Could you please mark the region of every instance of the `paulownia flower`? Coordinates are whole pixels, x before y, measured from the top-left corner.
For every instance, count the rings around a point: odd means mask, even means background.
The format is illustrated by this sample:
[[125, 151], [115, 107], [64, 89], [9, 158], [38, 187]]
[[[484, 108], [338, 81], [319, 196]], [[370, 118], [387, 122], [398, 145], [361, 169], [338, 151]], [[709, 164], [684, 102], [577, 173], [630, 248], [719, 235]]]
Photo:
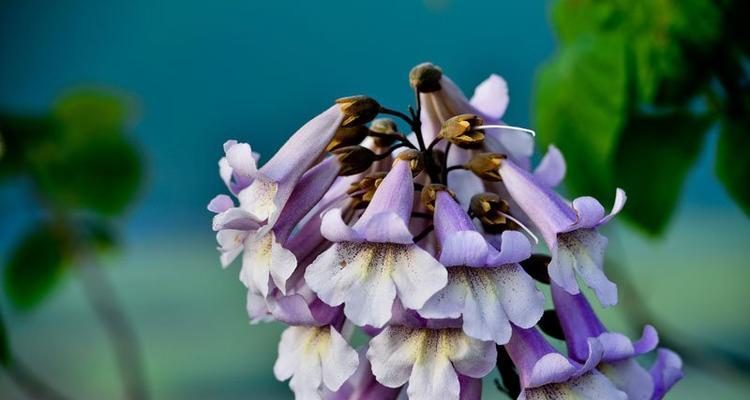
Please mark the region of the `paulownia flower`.
[[463, 379], [464, 395], [472, 394], [476, 396], [478, 383], [470, 378], [480, 379], [489, 373], [494, 367], [497, 355], [494, 343], [475, 339], [466, 335], [459, 329], [440, 329], [412, 328], [400, 326], [389, 326], [371, 340], [367, 356], [372, 366], [372, 370], [378, 382], [388, 387], [396, 388], [408, 383], [407, 392], [410, 400], [460, 399]]
[[518, 398], [520, 400], [555, 400], [566, 399], [589, 400], [616, 399], [623, 400], [627, 399], [626, 394], [618, 390], [613, 383], [595, 369], [604, 353], [601, 344], [594, 339], [589, 339], [587, 357], [584, 363], [580, 364], [564, 356], [554, 349], [544, 338], [536, 328], [526, 329], [519, 328], [514, 326], [511, 338], [505, 347], [520, 376], [522, 391]]
[[327, 400], [394, 400], [398, 398], [402, 390], [400, 387], [392, 388], [383, 385], [378, 382], [372, 372], [371, 366], [369, 360], [365, 357], [369, 346], [364, 346], [358, 350], [359, 360], [359, 366], [355, 372], [342, 386], [338, 391], [328, 393], [323, 397]]
[[273, 225], [302, 175], [319, 159], [324, 150], [331, 140], [343, 121], [344, 115], [339, 105], [334, 105], [304, 125], [286, 142], [272, 158], [253, 174], [253, 182], [239, 192], [240, 208], [253, 216], [259, 221], [269, 220], [269, 225]]
[[603, 271], [603, 260], [608, 240], [598, 232], [596, 228], [606, 223], [623, 208], [626, 198], [624, 191], [617, 188], [614, 207], [610, 215], [605, 215], [605, 210], [597, 200], [591, 197], [579, 197], [569, 205], [545, 183], [538, 181], [536, 177], [509, 160], [504, 160], [499, 169], [505, 187], [514, 200], [541, 233], [552, 255], [549, 271], [551, 279], [571, 294], [580, 293], [576, 277], [576, 273], [592, 288], [603, 305], [610, 306], [617, 303], [617, 286], [608, 280]]
[[[328, 158], [308, 171], [297, 184], [290, 199], [285, 205], [275, 224], [266, 224], [258, 221], [240, 207], [221, 208], [216, 205], [217, 199], [213, 200], [209, 207], [216, 211], [221, 211], [214, 218], [214, 228], [218, 230], [217, 237], [223, 265], [227, 266], [242, 252], [243, 258], [240, 279], [248, 288], [252, 288], [264, 298], [268, 294], [270, 281], [284, 293], [286, 290], [285, 283], [297, 267], [297, 258], [285, 245], [293, 229], [320, 200], [336, 179], [340, 166], [334, 158]], [[225, 207], [231, 203], [227, 202], [221, 205]]]
[[525, 328], [531, 328], [538, 322], [544, 311], [544, 296], [537, 289], [533, 280], [518, 263], [530, 256], [531, 246], [524, 235], [516, 231], [507, 231], [502, 234], [501, 251], [496, 251], [476, 229], [466, 213], [445, 190], [437, 193], [435, 209], [435, 231], [441, 248], [440, 262], [448, 268], [448, 285], [430, 298], [419, 312], [425, 318], [463, 318], [463, 329], [466, 334], [476, 339], [493, 341], [499, 344], [506, 344], [511, 335], [511, 322]]
[[626, 393], [629, 400], [643, 400], [660, 399], [682, 375], [681, 362], [678, 356], [669, 350], [660, 348], [658, 357], [661, 361], [654, 364], [649, 374], [636, 360], [636, 357], [654, 350], [659, 342], [656, 330], [649, 325], [644, 326], [642, 338], [633, 342], [624, 335], [608, 331], [596, 316], [583, 294], [572, 295], [553, 283], [551, 289], [552, 297], [565, 337], [570, 357], [580, 361], [587, 356], [586, 343], [593, 337], [601, 344], [603, 351], [602, 359], [597, 369], [609, 378], [617, 388]]
[[308, 268], [305, 274], [306, 283], [329, 305], [335, 306], [345, 303], [345, 315], [357, 325], [385, 326], [391, 316], [391, 308], [397, 296], [408, 309], [419, 309], [435, 293], [446, 285], [447, 273], [444, 267], [428, 253], [415, 245], [407, 226], [413, 206], [414, 194], [412, 175], [408, 162], [396, 160], [393, 168], [382, 181], [364, 212], [351, 228], [342, 219], [340, 210], [334, 209], [324, 214], [321, 233], [334, 244], [316, 259]]

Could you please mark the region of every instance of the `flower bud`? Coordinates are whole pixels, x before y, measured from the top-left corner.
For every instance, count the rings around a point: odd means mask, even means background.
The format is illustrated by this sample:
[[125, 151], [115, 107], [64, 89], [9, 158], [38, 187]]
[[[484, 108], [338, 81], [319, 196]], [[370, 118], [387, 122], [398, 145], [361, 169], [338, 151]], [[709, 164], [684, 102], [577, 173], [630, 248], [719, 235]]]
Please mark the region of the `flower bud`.
[[452, 117], [444, 122], [440, 131], [439, 136], [462, 148], [475, 148], [481, 145], [484, 140], [484, 134], [482, 130], [475, 129], [475, 127], [482, 125], [484, 121], [479, 117], [472, 114], [463, 114]]
[[343, 147], [360, 144], [369, 134], [368, 128], [363, 125], [358, 125], [350, 127], [340, 127], [335, 133], [333, 138], [326, 148], [326, 151], [332, 151]]
[[508, 203], [500, 198], [500, 196], [494, 193], [480, 193], [473, 196], [470, 201], [470, 211], [482, 222], [483, 226], [489, 226], [505, 224], [509, 221], [505, 215], [509, 212], [509, 207]]
[[412, 149], [408, 149], [399, 153], [396, 157], [396, 161], [394, 163], [401, 161], [409, 162], [410, 168], [414, 176], [421, 172], [424, 167], [422, 153], [416, 150]]
[[548, 273], [548, 266], [551, 260], [550, 256], [542, 254], [533, 254], [528, 258], [520, 263], [524, 270], [533, 278], [541, 283], [550, 284], [550, 277]]
[[396, 141], [398, 133], [398, 128], [396, 123], [392, 119], [386, 118], [379, 118], [372, 121], [369, 129], [374, 140], [375, 145], [379, 147], [388, 147]]
[[379, 172], [363, 178], [359, 181], [352, 184], [347, 192], [349, 194], [360, 201], [369, 202], [374, 195], [375, 191], [388, 172]]
[[445, 191], [451, 195], [455, 199], [457, 195], [446, 186], [441, 184], [430, 184], [425, 186], [422, 190], [421, 195], [421, 200], [424, 205], [429, 212], [434, 212], [435, 208], [435, 204], [438, 192]]
[[377, 155], [371, 150], [362, 146], [355, 145], [357, 146], [349, 146], [337, 149], [332, 152], [338, 159], [341, 165], [341, 170], [339, 173], [340, 176], [347, 176], [357, 174], [366, 171], [371, 166], [373, 162], [377, 160]]
[[485, 180], [498, 182], [502, 180], [498, 170], [502, 161], [506, 156], [501, 154], [493, 153], [480, 153], [475, 155], [465, 164], [465, 168], [471, 171], [479, 177]]
[[352, 96], [341, 98], [336, 100], [336, 103], [339, 104], [341, 112], [344, 114], [344, 118], [341, 124], [342, 127], [350, 127], [367, 123], [373, 120], [378, 114], [381, 108], [378, 102], [367, 96]]
[[409, 74], [410, 85], [420, 92], [425, 93], [435, 92], [441, 89], [440, 80], [442, 77], [442, 70], [438, 67], [431, 63], [422, 63], [412, 68]]

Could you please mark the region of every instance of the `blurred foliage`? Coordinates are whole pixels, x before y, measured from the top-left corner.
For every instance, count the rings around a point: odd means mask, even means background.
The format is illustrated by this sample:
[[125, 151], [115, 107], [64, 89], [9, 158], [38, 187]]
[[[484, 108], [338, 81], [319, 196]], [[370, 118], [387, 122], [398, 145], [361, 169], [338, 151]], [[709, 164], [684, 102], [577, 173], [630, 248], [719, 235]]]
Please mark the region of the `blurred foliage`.
[[553, 5], [552, 20], [559, 39], [559, 51], [539, 72], [536, 91], [536, 124], [544, 144], [555, 143], [566, 155], [572, 173], [566, 181], [573, 195], [590, 194], [602, 199], [612, 199], [615, 185], [620, 185], [629, 193], [629, 203], [623, 212], [627, 219], [648, 234], [659, 235], [665, 230], [679, 200], [685, 177], [698, 156], [707, 132], [717, 124], [721, 124], [716, 170], [718, 177], [735, 201], [750, 215], [750, 194], [747, 183], [750, 176], [750, 165], [744, 153], [750, 141], [750, 82], [747, 65], [750, 52], [750, 25], [743, 20], [750, 14], [750, 3], [739, 0], [558, 0]]
[[81, 91], [66, 95], [53, 105], [51, 111], [37, 115], [23, 115], [0, 112], [0, 134], [2, 138], [0, 156], [0, 182], [13, 177], [28, 178], [33, 184], [33, 193], [30, 197], [42, 211], [23, 238], [19, 240], [6, 261], [3, 277], [4, 290], [12, 305], [19, 310], [30, 310], [42, 302], [68, 270], [75, 260], [84, 258], [88, 252], [110, 250], [116, 247], [116, 235], [113, 227], [114, 219], [123, 214], [137, 195], [142, 175], [141, 160], [136, 148], [126, 135], [129, 114], [126, 99], [108, 93], [96, 91]]
[[0, 315], [0, 365], [5, 365], [9, 362], [10, 358], [10, 350], [8, 341], [7, 332], [3, 318], [1, 313]]

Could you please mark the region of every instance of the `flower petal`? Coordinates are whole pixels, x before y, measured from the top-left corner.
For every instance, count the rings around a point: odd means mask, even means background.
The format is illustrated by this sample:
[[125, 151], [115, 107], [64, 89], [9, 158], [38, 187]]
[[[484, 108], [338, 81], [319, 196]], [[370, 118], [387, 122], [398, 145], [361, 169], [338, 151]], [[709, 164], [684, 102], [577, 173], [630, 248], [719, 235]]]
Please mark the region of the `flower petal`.
[[683, 377], [682, 366], [682, 360], [677, 354], [668, 349], [660, 348], [657, 352], [657, 359], [650, 371], [655, 386], [652, 400], [661, 400], [674, 384], [675, 384]]
[[426, 351], [420, 355], [412, 370], [407, 391], [410, 400], [431, 400], [435, 399], [458, 400], [460, 393], [460, 386], [458, 377], [449, 359], [443, 354], [438, 352]]
[[607, 215], [599, 221], [599, 224], [605, 224], [620, 212], [624, 206], [627, 198], [625, 191], [617, 187], [616, 191], [616, 195], [612, 211]]
[[341, 335], [335, 328], [330, 327], [330, 342], [325, 352], [321, 356], [323, 382], [327, 388], [333, 391], [338, 390], [344, 382], [352, 376], [356, 370], [359, 363], [359, 357], [357, 353]]
[[209, 203], [207, 207], [208, 210], [215, 213], [220, 213], [225, 211], [235, 206], [232, 200], [229, 196], [224, 194], [220, 194], [213, 198]]
[[578, 273], [587, 285], [593, 289], [602, 305], [606, 307], [617, 303], [617, 288], [615, 284], [608, 280], [603, 271], [604, 254], [607, 246], [607, 238], [598, 233], [595, 229], [581, 229], [558, 235], [557, 247], [552, 249], [552, 259], [549, 266], [549, 271], [551, 279], [571, 294], [577, 294], [579, 290], [572, 271]]
[[459, 231], [451, 234], [441, 243], [442, 247], [440, 258], [440, 263], [447, 266], [464, 266], [481, 267], [485, 266], [488, 252], [488, 245], [484, 238], [479, 232], [473, 231]]
[[523, 269], [519, 264], [509, 264], [495, 269], [494, 280], [499, 296], [499, 300], [509, 320], [521, 328], [530, 328], [536, 324], [541, 318], [544, 312], [544, 295], [538, 290], [534, 281]]
[[256, 163], [250, 145], [246, 143], [235, 143], [225, 147], [226, 157], [228, 164], [236, 175], [245, 178], [250, 179], [254, 177], [257, 171]]
[[598, 368], [599, 372], [603, 373], [614, 385], [618, 389], [626, 393], [628, 400], [650, 400], [654, 389], [654, 385], [653, 380], [649, 372], [639, 365], [637, 361], [631, 358], [613, 363], [602, 363]]
[[518, 398], [518, 400], [601, 400], [605, 399], [610, 400], [627, 400], [626, 394], [620, 391], [603, 375], [595, 371], [591, 371], [581, 376], [564, 383], [549, 384], [541, 387], [529, 389], [525, 389]]
[[535, 170], [533, 174], [537, 181], [551, 188], [558, 186], [562, 181], [566, 173], [566, 164], [563, 156], [559, 149], [553, 145], [549, 145], [547, 152]]
[[371, 364], [373, 374], [376, 376], [378, 382], [390, 388], [397, 388], [407, 383], [411, 374], [413, 365], [416, 360], [421, 338], [417, 335], [413, 335], [413, 330], [408, 328], [390, 326], [385, 328], [382, 332], [370, 340], [367, 356]]
[[322, 235], [328, 240], [332, 242], [351, 242], [364, 240], [362, 236], [343, 221], [340, 208], [334, 208], [324, 213], [322, 218], [321, 231]]
[[382, 212], [375, 215], [371, 216], [364, 226], [360, 225], [358, 230], [364, 237], [366, 241], [380, 243], [393, 243], [408, 244], [413, 243], [413, 237], [407, 226], [405, 221], [397, 214], [393, 212]]
[[392, 279], [396, 286], [398, 296], [404, 306], [413, 310], [418, 310], [436, 293], [447, 285], [447, 269], [420, 247], [414, 245], [406, 247], [406, 252], [399, 257], [399, 262], [392, 272]]
[[470, 101], [471, 105], [489, 117], [496, 119], [500, 119], [504, 114], [509, 102], [508, 89], [506, 81], [498, 75], [492, 74], [484, 81], [477, 86], [473, 95]]
[[491, 251], [487, 261], [487, 266], [494, 266], [518, 263], [529, 258], [531, 254], [531, 244], [525, 235], [517, 231], [504, 231], [500, 237], [500, 253]]

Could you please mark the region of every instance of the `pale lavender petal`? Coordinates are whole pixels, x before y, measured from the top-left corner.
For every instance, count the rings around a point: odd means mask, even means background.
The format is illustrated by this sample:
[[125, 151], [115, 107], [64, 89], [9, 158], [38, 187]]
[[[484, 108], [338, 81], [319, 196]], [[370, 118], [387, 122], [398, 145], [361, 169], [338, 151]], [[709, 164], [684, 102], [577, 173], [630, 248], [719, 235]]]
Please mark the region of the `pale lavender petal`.
[[490, 341], [483, 341], [472, 338], [466, 335], [459, 329], [444, 329], [438, 331], [444, 335], [450, 343], [448, 356], [453, 364], [457, 373], [473, 378], [483, 378], [495, 368], [497, 357], [497, 352], [495, 344]]
[[545, 385], [537, 388], [524, 389], [518, 399], [519, 400], [627, 400], [627, 395], [619, 390], [602, 374], [594, 370], [586, 373], [578, 377], [565, 382]]
[[450, 194], [444, 191], [439, 191], [436, 197], [434, 218], [435, 232], [438, 240], [441, 246], [445, 246], [449, 242], [448, 238], [453, 234], [460, 231], [476, 231], [475, 227], [465, 210], [452, 198]]
[[441, 353], [427, 350], [423, 352], [417, 363], [415, 363], [410, 376], [407, 391], [410, 400], [432, 400], [437, 399], [458, 400], [460, 395], [460, 386], [457, 374], [452, 365], [450, 360]]
[[289, 200], [284, 206], [274, 226], [267, 225], [272, 228], [276, 231], [277, 239], [284, 244], [294, 228], [305, 216], [310, 211], [318, 204], [336, 179], [337, 175], [340, 170], [340, 166], [336, 158], [331, 157], [323, 161], [311, 169], [306, 173], [302, 177], [292, 193]]
[[517, 231], [504, 231], [500, 237], [500, 252], [492, 252], [486, 263], [489, 266], [496, 266], [508, 264], [514, 264], [523, 261], [530, 257], [531, 253], [531, 244], [525, 235]]
[[[422, 317], [431, 319], [452, 318], [459, 318], [464, 310], [466, 297], [469, 292], [466, 281], [463, 277], [464, 272], [462, 268], [448, 268], [448, 282], [446, 286], [430, 298], [418, 312]], [[455, 276], [459, 274], [463, 276]]]
[[208, 210], [215, 213], [221, 213], [235, 206], [230, 196], [224, 194], [220, 194], [213, 198], [210, 202], [207, 207]]
[[588, 338], [597, 337], [607, 331], [599, 320], [583, 294], [569, 294], [566, 290], [554, 283], [551, 284], [551, 294], [554, 306], [560, 321], [561, 326], [565, 335], [569, 356], [575, 360], [581, 362], [588, 357]]
[[220, 260], [223, 268], [229, 266], [244, 249], [244, 242], [249, 232], [240, 230], [223, 229], [217, 233], [216, 237], [219, 245], [218, 249], [220, 252]]
[[239, 208], [230, 208], [215, 215], [212, 223], [214, 232], [224, 229], [229, 229], [249, 231], [260, 229], [260, 223], [254, 216]]
[[413, 243], [413, 237], [406, 224], [405, 220], [399, 215], [393, 212], [386, 211], [377, 214], [370, 217], [366, 224], [359, 225], [358, 230], [359, 234], [363, 235], [365, 240], [369, 242], [382, 243], [391, 243], [408, 244]]
[[261, 294], [256, 290], [249, 289], [247, 293], [246, 300], [246, 307], [250, 320], [251, 324], [256, 324], [262, 322], [272, 321], [273, 317], [262, 294]]
[[225, 144], [226, 159], [233, 172], [237, 176], [248, 179], [253, 179], [257, 171], [257, 166], [250, 145], [246, 143], [235, 143], [230, 145]]
[[339, 389], [343, 383], [353, 375], [356, 370], [359, 363], [359, 357], [357, 353], [347, 342], [336, 329], [330, 326], [330, 341], [323, 354], [321, 354], [322, 374], [323, 382], [327, 388], [334, 391]]
[[245, 240], [245, 250], [243, 254], [243, 264], [239, 279], [249, 288], [255, 288], [264, 296], [268, 295], [272, 282], [282, 293], [286, 293], [286, 281], [296, 269], [297, 261], [293, 253], [278, 243], [273, 232], [264, 233], [258, 232]]
[[683, 377], [683, 373], [682, 369], [683, 365], [681, 358], [675, 353], [670, 350], [661, 347], [657, 352], [657, 359], [650, 371], [654, 384], [654, 392], [652, 396], [652, 400], [661, 400], [674, 384], [675, 384]]
[[572, 206], [575, 211], [577, 218], [575, 223], [565, 230], [567, 232], [576, 229], [592, 228], [597, 226], [604, 217], [605, 213], [604, 207], [593, 197], [586, 196], [577, 198], [573, 201]]
[[507, 264], [496, 269], [497, 271], [495, 281], [499, 295], [499, 300], [510, 321], [517, 326], [524, 328], [530, 328], [536, 324], [542, 317], [544, 310], [544, 295], [538, 290], [534, 281], [523, 269], [519, 264]]
[[581, 276], [585, 283], [594, 290], [601, 304], [606, 307], [611, 306], [617, 303], [617, 286], [608, 279], [603, 271], [604, 254], [607, 246], [607, 238], [598, 233], [595, 229], [579, 229], [574, 231], [558, 234], [558, 243], [551, 249], [552, 259], [548, 268], [552, 280], [571, 294], [577, 294], [579, 290], [574, 276], [574, 272]]
[[419, 337], [412, 334], [412, 329], [400, 327], [388, 326], [382, 332], [370, 340], [367, 356], [371, 364], [373, 374], [381, 384], [391, 388], [397, 388], [407, 383], [412, 372], [412, 369], [417, 357], [420, 343]]
[[411, 170], [408, 162], [400, 161], [395, 163], [393, 167], [377, 188], [372, 199], [360, 218], [353, 227], [356, 230], [362, 232], [365, 228], [375, 216], [384, 212], [388, 212], [395, 213], [405, 223], [410, 220], [414, 199], [414, 190]]
[[441, 244], [442, 248], [440, 256], [440, 263], [446, 266], [461, 266], [484, 267], [486, 264], [488, 252], [488, 245], [481, 234], [475, 231], [470, 231], [455, 231], [447, 236]]
[[325, 396], [325, 400], [395, 400], [399, 395], [401, 388], [390, 388], [378, 383], [372, 372], [370, 364], [365, 355], [368, 346], [365, 346], [358, 350], [359, 358], [359, 365], [354, 374], [337, 392], [329, 393]]
[[558, 186], [562, 181], [566, 173], [566, 164], [563, 156], [559, 149], [553, 145], [550, 145], [546, 154], [534, 171], [534, 176], [537, 181], [551, 188]]
[[654, 389], [654, 384], [651, 375], [634, 359], [626, 359], [626, 360], [610, 363], [601, 363], [598, 370], [608, 378], [614, 385], [618, 389], [626, 393], [628, 400], [650, 400]]
[[498, 75], [493, 74], [477, 86], [473, 95], [470, 101], [471, 105], [481, 111], [482, 113], [495, 119], [500, 119], [504, 114], [509, 102], [508, 89], [506, 81]]
[[504, 160], [501, 164], [499, 171], [503, 179], [503, 184], [511, 196], [542, 234], [550, 249], [554, 247], [557, 241], [557, 234], [574, 224], [577, 219], [575, 213], [572, 208], [546, 186], [537, 182], [532, 175], [509, 160]]
[[401, 256], [402, 260], [395, 266], [391, 274], [397, 290], [398, 297], [403, 305], [408, 308], [414, 310], [420, 309], [434, 294], [445, 287], [447, 283], [447, 269], [425, 251], [417, 246], [409, 246], [407, 251]]
[[342, 210], [338, 208], [334, 208], [324, 213], [322, 218], [321, 231], [322, 235], [328, 240], [332, 242], [350, 242], [363, 241], [364, 237], [345, 223], [342, 218], [341, 214]]
[[620, 212], [624, 206], [627, 198], [625, 191], [617, 187], [616, 191], [616, 195], [615, 200], [612, 211], [607, 215], [599, 221], [599, 224], [605, 224]]
[[652, 351], [658, 346], [659, 340], [658, 333], [654, 327], [650, 325], [645, 325], [643, 329], [642, 335], [640, 339], [633, 343], [634, 349], [636, 355], [641, 355]]

